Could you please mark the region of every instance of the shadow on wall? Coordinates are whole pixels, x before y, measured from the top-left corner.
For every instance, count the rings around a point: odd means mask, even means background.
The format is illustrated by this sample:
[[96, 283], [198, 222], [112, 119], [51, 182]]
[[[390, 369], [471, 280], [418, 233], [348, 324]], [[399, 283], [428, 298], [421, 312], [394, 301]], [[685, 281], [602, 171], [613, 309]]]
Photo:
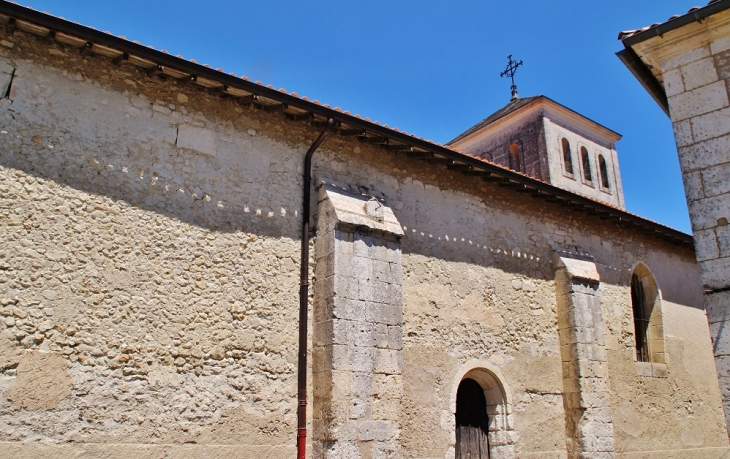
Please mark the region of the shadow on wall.
[[[61, 77], [58, 89], [51, 94], [16, 76], [10, 96], [19, 100], [1, 99], [0, 164], [89, 193], [108, 197], [123, 206], [128, 205], [214, 231], [225, 232], [247, 231], [262, 236], [300, 238], [301, 162], [307, 145], [293, 148], [262, 137], [254, 130], [230, 130], [224, 135], [177, 120], [172, 109], [139, 96], [130, 97], [94, 87], [85, 98], [73, 94], [78, 83]], [[550, 244], [557, 242], [565, 247], [590, 244], [582, 249], [595, 250], [603, 281], [628, 286], [631, 266], [644, 257], [641, 253], [632, 254], [633, 247], [605, 248], [602, 242], [608, 231], [590, 236], [590, 225], [580, 229], [585, 236], [569, 231], [561, 220], [563, 208], [544, 204], [537, 210], [532, 201], [515, 206], [494, 197], [517, 198], [493, 184], [481, 183], [468, 194], [457, 191], [444, 192], [408, 177], [385, 199], [402, 204], [394, 210], [406, 234], [403, 243], [403, 251], [455, 262], [464, 262], [540, 279], [553, 279]], [[373, 158], [365, 155], [343, 158], [326, 149], [348, 151], [346, 140], [328, 140], [315, 158], [315, 175], [333, 176], [329, 160], [336, 158], [346, 163], [361, 161], [363, 166], [347, 168], [344, 182], [372, 183], [371, 174], [382, 175], [382, 169], [372, 170]], [[399, 155], [377, 149], [378, 164], [395, 165], [414, 174], [433, 174], [433, 166], [417, 164]], [[316, 138], [317, 130], [303, 128], [270, 114], [270, 118], [306, 137]], [[694, 293], [674, 295], [668, 282], [665, 299], [691, 305]], [[33, 220], [32, 209], [16, 206], [19, 221]], [[90, 212], [85, 203], [71, 199], [67, 205], [80, 207], [71, 211]], [[455, 172], [439, 171], [456, 184], [465, 178]], [[230, 101], [220, 100], [221, 109], [232, 113], [238, 106]], [[661, 256], [648, 264], [667, 264]], [[55, 125], [52, 116], [61, 117]], [[656, 278], [663, 284], [660, 272]]]

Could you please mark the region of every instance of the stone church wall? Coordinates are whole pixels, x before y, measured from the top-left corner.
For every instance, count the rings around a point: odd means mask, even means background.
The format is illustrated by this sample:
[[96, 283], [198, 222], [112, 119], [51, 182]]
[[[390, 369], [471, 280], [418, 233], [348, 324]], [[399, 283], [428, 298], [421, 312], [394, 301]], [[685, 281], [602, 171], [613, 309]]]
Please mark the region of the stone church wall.
[[[318, 130], [177, 83], [145, 76], [136, 70], [19, 33], [1, 38], [0, 57], [13, 69], [9, 97], [0, 101], [0, 447], [12, 457], [71, 456], [141, 457], [188, 456], [288, 458], [294, 455], [298, 270], [302, 158]], [[314, 176], [346, 183], [387, 202], [402, 227], [402, 375], [390, 376], [402, 389], [398, 429], [389, 438], [400, 443], [401, 457], [440, 458], [453, 456], [455, 395], [460, 378], [468, 374], [502, 395], [496, 402], [487, 397], [496, 428], [489, 438], [500, 457], [566, 457], [566, 420], [553, 253], [576, 246], [595, 257], [598, 268], [615, 447], [618, 457], [711, 457], [727, 445], [704, 313], [691, 286], [698, 276], [691, 252], [549, 204], [538, 206], [523, 195], [334, 134], [314, 156]], [[666, 377], [641, 376], [635, 362], [629, 283], [632, 272], [640, 261], [650, 267], [662, 291], [668, 357]]]
[[701, 23], [691, 23], [669, 33], [666, 40], [650, 39], [635, 45], [637, 52], [652, 59], [661, 78], [667, 98], [680, 162], [702, 283], [706, 291], [705, 300], [727, 423], [730, 427], [730, 337], [725, 333], [730, 302], [730, 216], [730, 101], [727, 84], [730, 80], [730, 13], [726, 10], [711, 16]]

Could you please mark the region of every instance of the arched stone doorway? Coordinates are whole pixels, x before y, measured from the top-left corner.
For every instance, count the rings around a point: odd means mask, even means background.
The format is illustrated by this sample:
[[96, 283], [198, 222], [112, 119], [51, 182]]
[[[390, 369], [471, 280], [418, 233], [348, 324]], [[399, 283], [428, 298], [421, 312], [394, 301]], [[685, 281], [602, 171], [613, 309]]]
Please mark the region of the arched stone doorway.
[[487, 405], [483, 389], [476, 381], [470, 378], [465, 378], [459, 385], [457, 392], [456, 411], [456, 440], [455, 455], [456, 459], [489, 459], [488, 426]]
[[[512, 410], [511, 393], [499, 369], [484, 361], [469, 361], [455, 376], [451, 397], [450, 410], [452, 415], [449, 422], [445, 423], [444, 427], [452, 431], [452, 441], [449, 456], [459, 459], [465, 459], [488, 458], [511, 459], [515, 457], [514, 445], [518, 438], [512, 418]], [[487, 431], [486, 435], [487, 455], [479, 456], [459, 456], [457, 452], [457, 416], [459, 401], [459, 390], [464, 388], [465, 383], [469, 385], [473, 391], [481, 390], [486, 408]], [[468, 380], [473, 382], [464, 383]]]

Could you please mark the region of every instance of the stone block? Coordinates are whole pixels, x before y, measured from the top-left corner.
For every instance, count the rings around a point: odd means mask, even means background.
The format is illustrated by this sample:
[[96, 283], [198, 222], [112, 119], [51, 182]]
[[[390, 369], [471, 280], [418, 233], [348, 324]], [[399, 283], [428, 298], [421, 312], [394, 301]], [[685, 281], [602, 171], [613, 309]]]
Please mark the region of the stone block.
[[317, 278], [323, 278], [335, 275], [335, 258], [334, 253], [330, 253], [330, 254], [317, 258], [315, 266], [315, 274]]
[[344, 299], [360, 300], [359, 294], [360, 284], [358, 279], [351, 278], [343, 276], [334, 276], [334, 296]]
[[702, 199], [706, 197], [704, 191], [702, 181], [702, 171], [694, 171], [694, 172], [683, 173], [683, 183], [686, 197], [688, 201]]
[[713, 139], [699, 142], [690, 146], [682, 147], [678, 148], [679, 158], [683, 173], [688, 173], [688, 172], [730, 162], [730, 136], [721, 136]]
[[[715, 227], [715, 232], [719, 248], [719, 257], [730, 257], [730, 225], [723, 225]], [[730, 199], [730, 196], [727, 197]]]
[[706, 229], [704, 230], [696, 230], [694, 233], [696, 256], [698, 261], [703, 261], [720, 257], [720, 252], [716, 236], [714, 229]]
[[[729, 106], [728, 96], [724, 80], [704, 86], [695, 89], [691, 91], [687, 91], [668, 98], [672, 122], [675, 122], [710, 113]], [[696, 140], [698, 132], [693, 119], [693, 130]]]
[[679, 68], [670, 70], [663, 74], [663, 79], [666, 96], [669, 97], [685, 92], [685, 88], [684, 83], [682, 79], [682, 72]]
[[377, 323], [393, 326], [400, 326], [403, 320], [401, 307], [388, 304], [374, 303], [370, 303], [366, 311], [366, 320]]
[[709, 46], [702, 46], [670, 57], [664, 60], [659, 63], [662, 73], [665, 73], [671, 70], [687, 64], [711, 56]]
[[324, 346], [329, 345], [335, 343], [334, 333], [333, 328], [333, 320], [328, 320], [326, 321], [317, 321], [312, 325], [313, 331], [313, 335], [312, 340], [314, 346]]
[[590, 344], [594, 344], [596, 341], [595, 334], [595, 330], [591, 327], [576, 327], [573, 331], [571, 338], [571, 343]]
[[[730, 109], [723, 108], [692, 118], [691, 121], [693, 136], [696, 142], [699, 142], [724, 135], [730, 132], [730, 125], [727, 121], [730, 114]], [[718, 101], [708, 105], [720, 105], [724, 101]], [[705, 88], [707, 88], [715, 85], [711, 85]], [[701, 87], [699, 90], [705, 89]]]
[[710, 324], [723, 321], [730, 319], [730, 291], [721, 292], [705, 295], [705, 309], [708, 321]]
[[[705, 197], [710, 197], [723, 194], [730, 192], [730, 163], [726, 163], [715, 166], [706, 168], [702, 170], [702, 180]], [[730, 199], [730, 195], [726, 198]]]
[[358, 257], [369, 258], [373, 258], [374, 252], [374, 246], [380, 242], [372, 236], [359, 232], [354, 233], [353, 250], [353, 254]]
[[723, 397], [727, 400], [730, 395], [730, 355], [715, 355], [715, 364], [718, 376], [718, 377], [723, 378], [720, 382], [721, 391], [724, 391], [724, 394], [728, 397]]
[[374, 440], [381, 441], [385, 441], [389, 439], [393, 436], [394, 430], [388, 421], [368, 421], [360, 424], [358, 439], [362, 441], [370, 441]]
[[338, 275], [340, 275], [355, 278], [365, 281], [365, 283], [373, 279], [373, 270], [372, 259], [356, 255], [354, 255], [341, 263], [337, 262], [338, 271]]
[[664, 378], [668, 377], [668, 368], [667, 364], [654, 362], [653, 364], [652, 362], [652, 372], [654, 377]]
[[376, 349], [374, 352], [375, 357], [374, 372], [380, 374], [402, 374], [403, 360], [402, 352], [397, 350], [383, 349]]
[[687, 120], [677, 122], [673, 123], [673, 128], [675, 139], [676, 144], [678, 148], [693, 144], [694, 140], [691, 129], [691, 122]]
[[332, 361], [331, 368], [337, 370], [352, 371], [356, 372], [369, 373], [373, 372], [373, 349], [364, 347], [355, 347], [344, 345], [332, 345]]
[[396, 325], [387, 327], [388, 333], [388, 348], [395, 350], [403, 350], [403, 340], [402, 325]]
[[715, 228], [718, 224], [718, 220], [723, 218], [730, 219], [730, 196], [721, 195], [688, 202], [688, 205], [693, 231]]
[[[687, 91], [718, 81], [718, 75], [715, 66], [715, 60], [711, 57], [707, 57], [687, 64], [680, 67], [685, 89]], [[665, 74], [665, 89], [667, 84], [666, 75], [672, 74], [673, 70]], [[670, 80], [673, 81], [675, 75], [671, 75]]]
[[715, 56], [721, 53], [730, 49], [730, 36], [726, 37], [716, 37], [710, 44], [710, 50], [712, 55]]
[[367, 347], [375, 347], [378, 342], [388, 338], [386, 334], [381, 332], [379, 337], [377, 325], [370, 322], [362, 321], [342, 321], [348, 323], [343, 326], [343, 334], [348, 333], [349, 342], [354, 346]]
[[728, 279], [727, 273], [730, 272], [730, 257], [724, 257], [711, 260], [707, 260], [699, 263], [700, 271], [700, 275], [704, 285], [709, 289], [722, 289], [730, 286], [730, 279]]
[[710, 331], [713, 349], [715, 356], [730, 356], [730, 317], [728, 320], [721, 322], [717, 322], [710, 324]]

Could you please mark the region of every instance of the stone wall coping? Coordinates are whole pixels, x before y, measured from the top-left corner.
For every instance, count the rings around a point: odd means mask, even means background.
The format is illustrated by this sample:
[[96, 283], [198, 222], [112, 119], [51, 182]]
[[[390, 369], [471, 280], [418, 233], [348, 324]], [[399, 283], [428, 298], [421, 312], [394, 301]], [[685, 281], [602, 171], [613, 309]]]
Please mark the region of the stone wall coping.
[[554, 256], [557, 269], [564, 269], [569, 277], [569, 278], [573, 279], [599, 283], [600, 281], [600, 277], [595, 263], [591, 261], [558, 256], [557, 252]]
[[373, 230], [391, 234], [400, 237], [404, 235], [404, 231], [391, 209], [384, 200], [361, 193], [352, 186], [325, 179], [317, 179], [318, 202], [329, 200], [332, 206], [337, 224], [347, 224], [359, 227], [366, 227]]

